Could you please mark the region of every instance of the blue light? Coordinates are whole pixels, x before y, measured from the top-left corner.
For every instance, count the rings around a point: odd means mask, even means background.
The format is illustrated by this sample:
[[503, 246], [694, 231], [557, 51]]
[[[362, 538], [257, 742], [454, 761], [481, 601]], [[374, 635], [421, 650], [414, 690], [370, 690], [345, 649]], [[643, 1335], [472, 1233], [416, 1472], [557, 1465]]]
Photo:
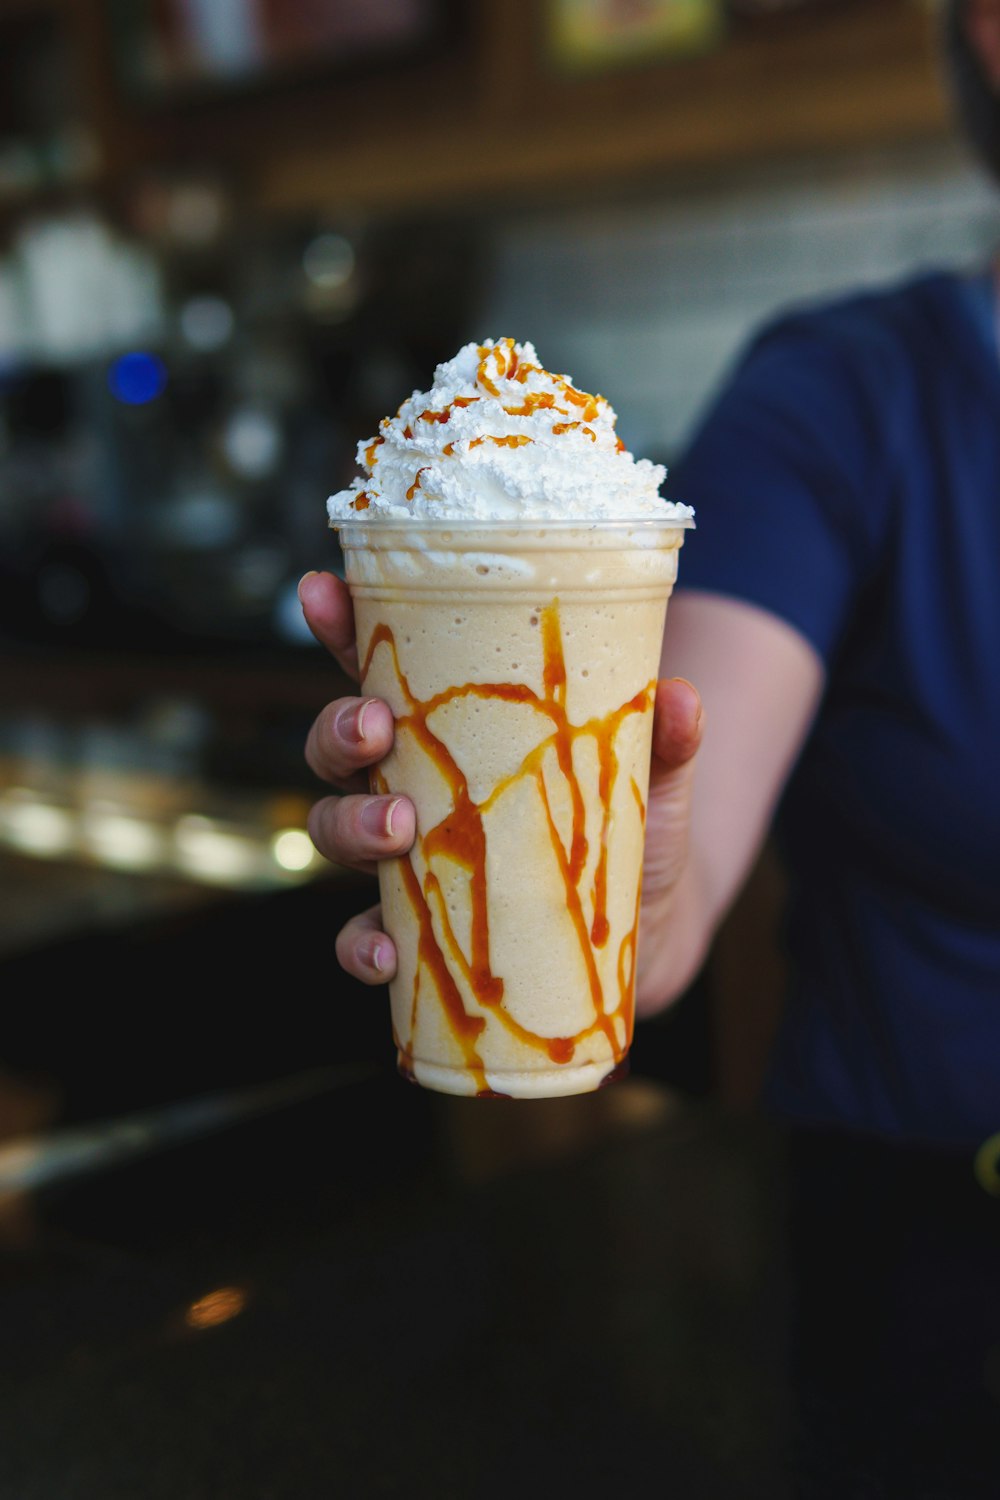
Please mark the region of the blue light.
[[147, 404], [162, 394], [167, 382], [167, 372], [163, 361], [153, 354], [137, 351], [122, 355], [112, 363], [108, 373], [108, 385], [113, 395], [121, 402], [134, 406]]

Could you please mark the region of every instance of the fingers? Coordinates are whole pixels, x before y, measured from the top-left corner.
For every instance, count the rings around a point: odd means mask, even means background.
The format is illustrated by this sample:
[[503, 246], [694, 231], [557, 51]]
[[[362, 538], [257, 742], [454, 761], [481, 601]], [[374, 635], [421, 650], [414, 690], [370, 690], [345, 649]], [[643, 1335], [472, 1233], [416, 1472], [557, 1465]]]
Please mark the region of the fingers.
[[654, 775], [669, 773], [685, 765], [693, 758], [701, 743], [704, 717], [703, 708], [699, 694], [692, 684], [683, 678], [673, 678], [658, 682], [655, 702], [653, 740], [654, 759], [653, 766]]
[[381, 906], [377, 905], [349, 919], [337, 937], [335, 948], [338, 961], [347, 972], [364, 983], [374, 985], [385, 983], [394, 977], [397, 964], [396, 949], [391, 939], [381, 929]]
[[413, 805], [405, 796], [351, 795], [341, 797], [333, 796], [322, 799], [311, 808], [307, 822], [308, 831], [318, 851], [333, 862], [372, 874], [378, 860], [404, 853], [412, 846], [416, 832], [416, 819]]
[[643, 906], [648, 911], [656, 908], [657, 903], [670, 897], [686, 865], [696, 753], [702, 737], [702, 713], [700, 696], [686, 679], [675, 678], [659, 682], [657, 689], [653, 733], [654, 754], [652, 759], [647, 809], [643, 885]]
[[383, 759], [392, 746], [394, 733], [393, 716], [387, 704], [375, 698], [351, 697], [336, 700], [326, 706], [316, 718], [307, 737], [305, 755], [308, 765], [318, 777], [335, 785], [360, 787], [357, 774]]
[[357, 680], [359, 673], [353, 609], [347, 584], [333, 574], [313, 571], [304, 575], [298, 586], [298, 595], [306, 622], [317, 640], [329, 650], [348, 674]]

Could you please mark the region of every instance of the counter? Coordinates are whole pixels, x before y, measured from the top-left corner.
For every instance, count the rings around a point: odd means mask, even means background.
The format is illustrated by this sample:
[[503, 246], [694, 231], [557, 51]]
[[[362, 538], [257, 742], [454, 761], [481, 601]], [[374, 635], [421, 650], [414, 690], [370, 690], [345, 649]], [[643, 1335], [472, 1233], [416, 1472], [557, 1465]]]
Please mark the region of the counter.
[[333, 1066], [191, 1106], [161, 1108], [129, 1130], [90, 1136], [90, 1164], [48, 1174], [0, 1146], [0, 1327], [0, 1494], [23, 1500], [308, 1500], [308, 1496], [491, 1496], [661, 1492], [677, 1497], [996, 1497], [1000, 1411], [1000, 1200], [978, 1186], [967, 1159], [788, 1129], [724, 1111], [640, 1076], [584, 1099], [522, 1103], [436, 1098], [400, 1081], [386, 1065]]

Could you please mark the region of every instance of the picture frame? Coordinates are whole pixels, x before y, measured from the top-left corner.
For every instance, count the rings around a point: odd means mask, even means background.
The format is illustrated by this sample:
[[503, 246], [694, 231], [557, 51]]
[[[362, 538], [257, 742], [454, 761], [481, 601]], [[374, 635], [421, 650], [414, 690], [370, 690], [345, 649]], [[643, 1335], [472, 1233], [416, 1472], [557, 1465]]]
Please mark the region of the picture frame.
[[689, 56], [711, 51], [725, 40], [726, 18], [724, 0], [545, 0], [548, 61], [558, 70], [570, 72], [594, 72], [676, 56]]

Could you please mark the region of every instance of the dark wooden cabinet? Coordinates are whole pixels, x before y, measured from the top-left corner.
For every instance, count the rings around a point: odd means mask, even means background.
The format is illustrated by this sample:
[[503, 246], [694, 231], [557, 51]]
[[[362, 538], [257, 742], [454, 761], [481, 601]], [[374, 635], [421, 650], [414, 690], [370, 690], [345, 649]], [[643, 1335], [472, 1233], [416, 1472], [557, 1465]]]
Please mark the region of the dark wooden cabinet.
[[722, 44], [706, 55], [622, 66], [583, 75], [562, 71], [548, 58], [540, 0], [463, 0], [452, 40], [432, 52], [350, 72], [314, 70], [299, 80], [152, 107], [129, 96], [115, 68], [115, 43], [108, 0], [0, 0], [0, 32], [30, 14], [54, 17], [65, 29], [78, 74], [80, 104], [99, 145], [100, 185], [114, 189], [145, 167], [182, 171], [211, 166], [227, 173], [250, 209], [275, 216], [339, 210], [346, 205], [375, 214], [486, 206], [497, 203], [551, 201], [553, 195], [591, 196], [757, 161], [942, 137], [949, 129], [947, 102], [935, 53], [931, 8], [917, 0], [841, 0], [755, 22], [735, 21]]

